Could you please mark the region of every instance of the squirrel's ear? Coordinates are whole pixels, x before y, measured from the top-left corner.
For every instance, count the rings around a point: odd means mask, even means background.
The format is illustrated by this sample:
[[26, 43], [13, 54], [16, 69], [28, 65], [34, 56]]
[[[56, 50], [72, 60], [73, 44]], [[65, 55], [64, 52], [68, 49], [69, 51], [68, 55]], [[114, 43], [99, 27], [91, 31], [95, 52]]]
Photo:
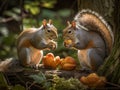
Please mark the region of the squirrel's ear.
[[75, 28], [76, 28], [76, 22], [74, 21], [72, 21], [72, 27]]
[[67, 21], [68, 26], [72, 25], [70, 23], [70, 21]]
[[50, 18], [49, 20], [49, 24], [51, 25], [52, 24], [52, 20]]
[[42, 23], [44, 27], [47, 26], [47, 20], [45, 18], [42, 22]]

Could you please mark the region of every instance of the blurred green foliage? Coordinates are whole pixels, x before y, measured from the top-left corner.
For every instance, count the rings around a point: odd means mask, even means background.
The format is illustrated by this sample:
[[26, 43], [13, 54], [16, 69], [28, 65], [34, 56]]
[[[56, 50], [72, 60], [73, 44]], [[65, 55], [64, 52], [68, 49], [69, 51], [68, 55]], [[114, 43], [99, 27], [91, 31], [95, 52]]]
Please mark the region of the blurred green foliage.
[[60, 77], [56, 75], [54, 76], [53, 77], [53, 81], [52, 86], [48, 89], [51, 90], [87, 90], [87, 86], [84, 86], [78, 79], [74, 78], [70, 78], [66, 80], [65, 78], [60, 78]]
[[65, 89], [70, 90], [86, 90], [87, 88], [87, 86], [83, 85], [78, 79], [74, 78], [70, 78], [68, 79], [62, 78], [56, 75], [51, 76], [50, 78], [50, 75], [48, 79], [48, 76], [47, 76], [41, 72], [35, 75], [30, 75], [30, 78], [34, 79], [34, 83], [36, 83], [40, 84], [43, 89], [46, 90], [67, 90]]
[[0, 90], [26, 90], [24, 87], [18, 84], [17, 84], [14, 86], [9, 86], [6, 79], [5, 78], [4, 74], [1, 72], [0, 73]]
[[44, 90], [48, 90], [52, 83], [49, 81], [47, 79], [45, 75], [46, 74], [44, 74], [41, 72], [40, 72], [36, 75], [30, 75], [29, 77], [33, 79], [34, 81], [34, 83], [37, 83], [43, 86], [40, 87], [44, 89]]
[[[17, 59], [16, 43], [16, 39], [18, 35], [22, 30], [22, 26], [23, 28], [36, 27], [40, 27], [43, 19], [48, 19], [46, 20], [52, 19], [53, 23], [56, 27], [58, 29], [59, 37], [57, 41], [58, 43], [58, 47], [56, 50], [52, 51], [44, 51], [44, 55], [48, 53], [48, 52], [52, 52], [56, 55], [58, 55], [63, 58], [69, 55], [77, 59], [77, 51], [75, 50], [71, 50], [64, 47], [63, 44], [62, 31], [66, 26], [67, 25], [66, 23], [67, 19], [72, 18], [71, 16], [71, 12], [73, 12], [73, 10], [69, 9], [66, 8], [57, 10], [53, 10], [54, 6], [57, 2], [57, 0], [23, 0], [19, 0], [19, 2], [18, 2], [15, 0], [15, 2], [7, 0], [6, 0], [6, 4], [4, 1], [0, 1], [1, 2], [4, 4], [8, 5], [8, 7], [6, 6], [4, 6], [8, 9], [4, 9], [3, 5], [2, 7], [4, 11], [2, 11], [0, 18], [2, 24], [0, 24], [0, 35], [1, 33], [0, 40], [0, 58], [2, 59], [12, 57], [16, 57]], [[21, 12], [23, 16], [25, 16], [22, 20], [21, 18]], [[6, 19], [6, 17], [13, 20], [6, 20]], [[12, 8], [7, 8], [10, 6]], [[4, 22], [4, 19], [7, 21]], [[21, 11], [22, 9], [22, 13]], [[2, 22], [3, 20], [3, 24]]]

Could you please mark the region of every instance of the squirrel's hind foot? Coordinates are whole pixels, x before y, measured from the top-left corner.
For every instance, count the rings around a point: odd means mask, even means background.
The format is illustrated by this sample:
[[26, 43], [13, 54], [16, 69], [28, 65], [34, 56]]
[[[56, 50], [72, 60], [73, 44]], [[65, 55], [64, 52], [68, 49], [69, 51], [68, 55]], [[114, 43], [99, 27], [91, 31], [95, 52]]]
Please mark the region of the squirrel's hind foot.
[[81, 67], [80, 72], [91, 73], [93, 72], [91, 69], [87, 68], [82, 68]]
[[38, 65], [31, 65], [30, 68], [37, 70], [38, 70], [44, 65], [40, 64], [36, 64]]

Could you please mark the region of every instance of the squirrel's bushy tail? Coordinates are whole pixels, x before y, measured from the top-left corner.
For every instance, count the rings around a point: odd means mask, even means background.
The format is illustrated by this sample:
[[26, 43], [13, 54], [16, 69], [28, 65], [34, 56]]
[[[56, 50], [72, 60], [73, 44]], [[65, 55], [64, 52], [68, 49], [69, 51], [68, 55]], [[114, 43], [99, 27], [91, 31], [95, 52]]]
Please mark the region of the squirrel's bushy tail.
[[103, 18], [104, 17], [102, 17], [97, 13], [88, 9], [80, 11], [75, 17], [74, 20], [79, 24], [87, 28], [89, 32], [90, 30], [91, 32], [91, 30], [99, 33], [103, 38], [104, 42], [105, 41], [107, 56], [109, 54], [112, 48], [114, 41], [114, 36], [112, 31], [110, 27], [107, 23]]

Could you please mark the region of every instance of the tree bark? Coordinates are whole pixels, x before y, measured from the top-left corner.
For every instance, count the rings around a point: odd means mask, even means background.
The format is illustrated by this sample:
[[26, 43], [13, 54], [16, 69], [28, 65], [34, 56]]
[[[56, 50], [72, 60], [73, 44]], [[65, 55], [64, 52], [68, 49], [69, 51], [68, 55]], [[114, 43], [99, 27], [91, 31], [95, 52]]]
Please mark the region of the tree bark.
[[114, 34], [114, 45], [111, 53], [108, 58], [106, 58], [105, 62], [98, 71], [98, 73], [107, 77], [109, 81], [115, 83], [120, 84], [120, 77], [119, 79], [120, 75], [120, 24], [119, 26], [120, 20], [120, 0], [78, 0], [78, 6], [79, 10], [86, 9], [90, 9], [97, 12], [101, 15], [102, 15], [103, 19], [104, 17], [105, 19], [112, 28], [112, 30]]

